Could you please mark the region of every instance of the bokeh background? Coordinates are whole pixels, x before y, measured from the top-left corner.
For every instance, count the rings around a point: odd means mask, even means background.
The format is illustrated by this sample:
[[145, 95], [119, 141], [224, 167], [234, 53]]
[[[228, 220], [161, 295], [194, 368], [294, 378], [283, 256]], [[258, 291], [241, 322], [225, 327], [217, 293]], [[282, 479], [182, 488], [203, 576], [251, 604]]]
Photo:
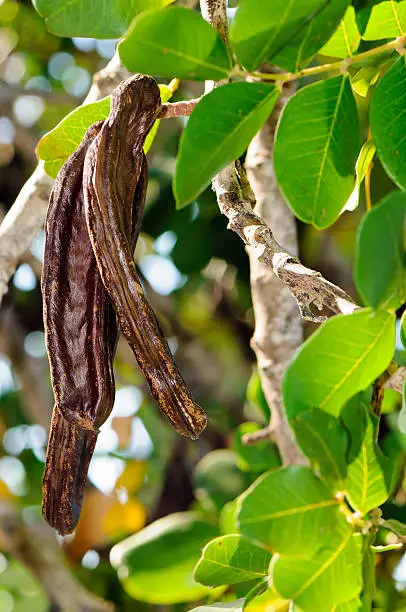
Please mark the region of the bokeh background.
[[[227, 229], [210, 189], [184, 211], [176, 212], [170, 186], [183, 119], [163, 121], [149, 157], [150, 176], [146, 212], [136, 257], [151, 302], [157, 312], [179, 365], [194, 394], [208, 414], [209, 425], [199, 441], [191, 442], [177, 436], [151, 403], [132, 354], [123, 340], [119, 344], [115, 367], [117, 394], [113, 412], [100, 434], [91, 467], [81, 520], [74, 536], [59, 541], [72, 572], [87, 589], [115, 603], [118, 610], [140, 610], [150, 606], [130, 596], [131, 589], [124, 589], [108, 558], [111, 547], [150, 522], [171, 513], [196, 509], [216, 523], [222, 509], [250, 484], [262, 469], [278, 465], [277, 451], [270, 446], [256, 466], [241, 443], [241, 435], [266, 423], [269, 413], [255, 371], [250, 343], [254, 322], [250, 297], [248, 260], [240, 239]], [[1, 508], [15, 509], [24, 524], [36, 524], [40, 519], [41, 484], [52, 399], [44, 340], [40, 283], [44, 236], [41, 230], [19, 264], [0, 311], [0, 551], [0, 612], [45, 612], [50, 607], [41, 583], [10, 553], [4, 533]], [[47, 33], [44, 23], [28, 1], [4, 0], [0, 4], [0, 216], [4, 216], [37, 163], [35, 149], [38, 139], [81, 102], [90, 87], [92, 75], [113, 56], [115, 41], [58, 38]], [[356, 227], [364, 210], [363, 196], [357, 212], [343, 215], [333, 228], [322, 233], [301, 225], [299, 231], [302, 260], [357, 298], [351, 277]], [[399, 603], [406, 580], [400, 552], [381, 558], [379, 572], [383, 611]], [[400, 400], [396, 392], [386, 392], [382, 443], [386, 453], [404, 453], [406, 442], [394, 424]], [[376, 201], [391, 189], [390, 181], [376, 162], [372, 175], [372, 194]], [[401, 487], [394, 501], [387, 504], [386, 515], [405, 521], [405, 495]], [[174, 99], [194, 98], [202, 93], [199, 84], [182, 83]], [[365, 98], [358, 97], [361, 121], [366, 108]], [[173, 609], [187, 609], [192, 606], [178, 603]], [[164, 572], [155, 579], [165, 580]]]

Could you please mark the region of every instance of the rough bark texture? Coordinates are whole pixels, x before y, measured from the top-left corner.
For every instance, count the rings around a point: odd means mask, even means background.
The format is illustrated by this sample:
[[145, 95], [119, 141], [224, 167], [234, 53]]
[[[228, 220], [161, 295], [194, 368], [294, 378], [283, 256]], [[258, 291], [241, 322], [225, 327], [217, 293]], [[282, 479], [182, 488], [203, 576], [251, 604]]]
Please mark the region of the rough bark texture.
[[3, 502], [0, 505], [0, 543], [2, 550], [5, 550], [29, 569], [41, 584], [45, 590], [54, 609], [60, 612], [113, 612], [114, 606], [88, 592], [71, 574], [63, 558], [63, 554], [54, 534], [50, 527], [41, 520], [34, 520], [30, 522], [23, 521], [19, 512], [13, 505]]
[[[288, 288], [273, 272], [271, 268], [260, 262], [254, 250], [247, 248], [250, 260], [251, 287], [255, 321], [255, 331], [251, 344], [256, 354], [262, 386], [272, 412], [272, 418], [269, 430], [270, 435], [277, 443], [284, 464], [304, 463], [305, 459], [295, 444], [292, 432], [287, 423], [281, 400], [281, 382], [286, 367], [303, 338], [303, 324], [297, 305]], [[274, 173], [272, 159], [274, 136], [277, 119], [287, 96], [280, 100], [269, 121], [252, 141], [248, 149], [246, 160], [247, 176], [256, 197], [256, 205], [254, 210], [272, 229], [276, 240], [293, 255], [298, 256], [298, 247], [295, 218], [285, 203], [277, 185]]]

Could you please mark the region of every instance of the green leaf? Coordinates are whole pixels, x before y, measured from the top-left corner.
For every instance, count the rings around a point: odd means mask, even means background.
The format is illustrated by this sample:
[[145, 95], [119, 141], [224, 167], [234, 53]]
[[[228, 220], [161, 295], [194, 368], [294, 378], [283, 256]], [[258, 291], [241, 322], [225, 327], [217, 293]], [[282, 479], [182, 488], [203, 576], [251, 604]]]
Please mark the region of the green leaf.
[[208, 510], [212, 510], [220, 511], [226, 503], [233, 500], [248, 487], [252, 481], [252, 477], [248, 474], [240, 471], [237, 465], [237, 457], [233, 451], [225, 449], [217, 449], [205, 455], [198, 464], [195, 469], [194, 476], [195, 493], [197, 498], [204, 506]]
[[212, 177], [229, 163], [241, 156], [252, 139], [268, 118], [278, 98], [280, 90], [272, 84], [235, 82], [216, 89], [202, 99], [194, 109], [180, 140], [179, 152], [175, 174], [173, 187], [178, 209], [191, 202], [210, 184]]
[[[74, 110], [65, 117], [49, 132], [42, 137], [39, 142], [37, 148], [37, 154], [40, 160], [44, 160], [44, 168], [48, 175], [55, 179], [63, 164], [79, 145], [86, 131], [91, 125], [97, 121], [106, 119], [110, 111], [110, 107], [111, 97], [109, 96], [99, 101], [80, 106]], [[157, 120], [151, 130], [146, 139], [144, 146], [144, 152], [147, 153], [155, 137], [160, 121]], [[159, 85], [161, 95], [161, 99], [163, 103], [167, 102], [171, 97], [173, 92], [167, 85]]]
[[406, 129], [406, 115], [404, 111], [404, 101], [406, 97], [406, 75], [405, 56], [401, 56], [380, 80], [372, 96], [370, 107], [370, 125], [380, 161], [390, 177], [401, 188], [406, 190], [406, 141], [404, 137]]
[[334, 606], [339, 605], [358, 595], [362, 587], [361, 564], [361, 538], [353, 535], [350, 527], [342, 517], [332, 537], [324, 538], [325, 543], [321, 549], [310, 558], [294, 558], [280, 555], [271, 566], [272, 572], [273, 584], [282, 597], [293, 600], [297, 605], [305, 610], [332, 610]]
[[271, 416], [270, 408], [266, 399], [263, 391], [259, 374], [257, 369], [254, 369], [248, 382], [246, 396], [249, 403], [255, 408], [256, 408], [263, 418], [263, 422], [267, 424], [269, 423]]
[[355, 16], [355, 11], [352, 6], [348, 6], [345, 13], [344, 17], [341, 21], [336, 31], [327, 43], [320, 49], [319, 53], [327, 56], [340, 58], [351, 57], [356, 50], [357, 50], [361, 40], [361, 36], [359, 32]]
[[230, 28], [230, 40], [239, 61], [249, 70], [253, 70], [266, 59], [271, 59], [273, 63], [293, 72], [297, 71], [304, 67], [330, 37], [333, 33], [343, 15], [349, 0], [336, 0], [332, 2], [324, 0], [294, 0], [287, 3], [282, 0], [241, 0], [240, 4]]
[[219, 518], [219, 526], [221, 534], [225, 535], [230, 534], [237, 534], [238, 530], [236, 519], [237, 509], [237, 499], [231, 501], [226, 503], [221, 510]]
[[244, 597], [239, 599], [231, 602], [225, 603], [217, 603], [200, 606], [194, 608], [189, 612], [242, 612], [244, 601]]
[[375, 429], [369, 415], [366, 424], [366, 429], [364, 439], [359, 453], [355, 460], [348, 467], [348, 473], [346, 485], [346, 494], [351, 505], [354, 509], [364, 514], [370, 510], [381, 505], [389, 496], [391, 488], [391, 480], [393, 463], [383, 455], [375, 441]]
[[348, 444], [348, 438], [346, 430], [341, 426], [337, 418], [317, 408], [300, 414], [291, 423], [299, 446], [312, 463], [316, 463], [319, 467], [322, 479], [328, 482], [333, 482], [337, 483], [338, 488], [342, 488], [347, 471], [346, 456]]
[[177, 77], [183, 79], [199, 80], [212, 79], [217, 80], [227, 77], [231, 69], [230, 62], [226, 48], [218, 34], [198, 13], [183, 7], [172, 7], [143, 13], [134, 20], [125, 38], [118, 46], [120, 57], [124, 65], [131, 71], [155, 75], [168, 78]]
[[291, 209], [300, 220], [313, 224], [318, 230], [329, 226], [338, 218], [354, 187], [355, 163], [359, 148], [359, 136], [358, 117], [356, 105], [348, 77], [339, 76], [307, 86], [300, 90], [289, 100], [282, 113], [276, 135], [274, 155], [275, 171], [279, 185]]
[[357, 394], [348, 400], [340, 412], [340, 419], [343, 423], [347, 431], [350, 441], [346, 458], [347, 464], [352, 462], [357, 457], [359, 453], [364, 439], [367, 421], [366, 416], [368, 409], [369, 411], [370, 395], [366, 392], [357, 393]]
[[362, 563], [363, 585], [362, 599], [363, 603], [362, 610], [367, 611], [372, 610], [376, 587], [375, 570], [375, 563], [376, 559], [371, 544], [375, 539], [375, 533], [369, 533], [363, 537], [363, 556]]
[[375, 552], [376, 553], [389, 552], [389, 551], [402, 549], [404, 545], [403, 544], [402, 542], [397, 542], [399, 543], [395, 543], [386, 545], [376, 545], [378, 546], [371, 545], [371, 551]]
[[286, 370], [282, 385], [284, 403], [288, 418], [293, 419], [299, 414], [313, 407], [317, 407], [337, 417], [340, 410], [347, 400], [359, 391], [366, 389], [388, 366], [393, 356], [395, 343], [395, 316], [385, 311], [374, 312], [370, 309], [361, 309], [349, 315], [338, 315], [323, 323], [319, 328], [300, 348]]
[[342, 212], [346, 210], [352, 211], [356, 209], [359, 203], [360, 189], [369, 167], [376, 152], [376, 148], [375, 144], [372, 140], [368, 140], [363, 144], [356, 163], [356, 182], [354, 190], [350, 196]]
[[237, 455], [237, 463], [240, 469], [244, 471], [261, 472], [280, 466], [281, 462], [277, 447], [268, 440], [259, 440], [256, 444], [250, 445], [244, 444], [242, 440], [245, 435], [253, 433], [261, 429], [258, 424], [251, 422], [247, 422], [240, 425], [234, 432], [232, 440], [232, 447]]
[[121, 36], [128, 27], [135, 15], [147, 9], [157, 8], [169, 4], [175, 0], [108, 0], [101, 4], [99, 0], [33, 0], [34, 7], [45, 20], [48, 31], [58, 36], [73, 37], [114, 38]]
[[203, 550], [202, 555], [195, 569], [194, 576], [197, 581], [207, 586], [218, 586], [235, 584], [252, 580], [260, 580], [267, 575], [271, 555], [267, 550], [258, 547], [242, 536], [238, 535], [227, 535], [215, 539], [207, 544]]
[[406, 525], [395, 519], [388, 519], [390, 520], [385, 520], [383, 523], [383, 527], [390, 530], [398, 536], [403, 538], [406, 537]]
[[300, 554], [317, 549], [320, 545], [320, 530], [328, 532], [336, 520], [338, 512], [338, 502], [333, 496], [331, 490], [318, 479], [308, 467], [292, 466], [271, 471], [259, 478], [239, 499], [239, 509], [237, 517], [240, 533], [265, 545], [272, 550], [287, 554]]
[[194, 601], [208, 594], [209, 590], [193, 580], [193, 570], [200, 556], [202, 547], [210, 540], [218, 535], [218, 530], [191, 511], [167, 516], [155, 522], [113, 547], [110, 554], [111, 565], [117, 569], [124, 588], [133, 598], [153, 604], [168, 605], [180, 602]]
[[362, 605], [360, 598], [357, 596], [350, 600], [341, 604], [335, 608], [334, 612], [360, 612]]
[[365, 303], [375, 308], [380, 307], [390, 309], [399, 308], [406, 300], [406, 256], [404, 231], [406, 215], [406, 194], [402, 192], [392, 192], [366, 214], [361, 223], [358, 230], [355, 263], [355, 271], [354, 275], [357, 288]]
[[406, 1], [400, 2], [390, 0], [373, 6], [370, 15], [363, 37], [366, 40], [377, 40], [401, 36], [405, 33], [406, 23]]
[[48, 175], [55, 178], [64, 162], [76, 149], [79, 145], [88, 127], [99, 120], [104, 120], [108, 115], [110, 111], [110, 96], [96, 102], [80, 106], [66, 116], [49, 132], [40, 139], [37, 148], [38, 158], [45, 161], [44, 168]]
[[406, 311], [404, 311], [401, 318], [400, 323], [400, 337], [403, 347], [406, 348]]

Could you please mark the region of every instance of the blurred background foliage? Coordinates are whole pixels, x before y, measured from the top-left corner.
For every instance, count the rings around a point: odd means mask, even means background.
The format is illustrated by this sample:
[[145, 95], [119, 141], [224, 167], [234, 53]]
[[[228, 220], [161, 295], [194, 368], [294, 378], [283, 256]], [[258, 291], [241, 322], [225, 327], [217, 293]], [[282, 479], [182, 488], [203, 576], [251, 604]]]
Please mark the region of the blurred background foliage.
[[[194, 582], [191, 575], [203, 545], [219, 533], [233, 533], [234, 500], [263, 471], [279, 464], [278, 451], [265, 442], [252, 448], [242, 445], [241, 436], [266, 424], [270, 415], [254, 367], [254, 358], [249, 344], [253, 329], [253, 313], [250, 298], [248, 261], [241, 240], [228, 230], [209, 189], [192, 206], [176, 213], [170, 184], [183, 119], [162, 122], [149, 157], [150, 176], [146, 214], [136, 256], [151, 302], [157, 311], [183, 374], [207, 413], [210, 423], [200, 440], [194, 442], [177, 437], [149, 401], [144, 384], [128, 346], [120, 342], [116, 362], [117, 397], [113, 413], [102, 429], [89, 473], [89, 484], [78, 529], [61, 543], [72, 571], [88, 589], [114, 603], [119, 610], [147, 609], [159, 604], [172, 611], [192, 608], [188, 602], [203, 599], [209, 590]], [[113, 55], [115, 41], [56, 38], [45, 30], [44, 22], [28, 1], [4, 0], [0, 4], [0, 214], [4, 216], [36, 164], [35, 149], [38, 139], [81, 102], [91, 83], [91, 77]], [[45, 348], [39, 283], [43, 245], [43, 232], [39, 233], [18, 267], [0, 311], [0, 504], [10, 503], [21, 509], [23, 522], [40, 520], [41, 481], [52, 398]], [[365, 206], [362, 200], [357, 212], [342, 215], [332, 229], [321, 232], [300, 224], [299, 235], [303, 263], [317, 269], [355, 297], [352, 274], [355, 232]], [[0, 612], [45, 612], [50, 607], [42, 587], [8, 551], [0, 530]], [[399, 605], [406, 582], [405, 559], [396, 551], [378, 559], [379, 610], [390, 610]], [[389, 390], [385, 397], [382, 442], [385, 453], [404, 453], [406, 442], [394, 424], [400, 400], [398, 394]], [[376, 202], [391, 189], [391, 182], [376, 161], [372, 173], [372, 193]], [[385, 516], [406, 521], [405, 495], [400, 486], [398, 495], [385, 506]], [[183, 82], [174, 99], [195, 97], [201, 94], [202, 85]], [[139, 530], [160, 518], [158, 533], [136, 535]], [[249, 585], [240, 585], [230, 592], [230, 600], [245, 594]], [[365, 97], [358, 97], [361, 122], [366, 109]], [[134, 539], [118, 544], [109, 558], [111, 547], [131, 535]]]

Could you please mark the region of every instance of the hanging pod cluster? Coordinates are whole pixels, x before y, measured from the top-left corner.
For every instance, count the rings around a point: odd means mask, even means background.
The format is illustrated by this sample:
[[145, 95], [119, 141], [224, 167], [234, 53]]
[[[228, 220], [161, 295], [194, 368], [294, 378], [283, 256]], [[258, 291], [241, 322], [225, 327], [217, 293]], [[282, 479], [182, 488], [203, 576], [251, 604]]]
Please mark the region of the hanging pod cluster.
[[52, 191], [45, 225], [46, 237], [42, 286], [46, 339], [55, 399], [43, 483], [43, 512], [47, 521], [62, 534], [73, 532], [79, 518], [87, 474], [100, 426], [106, 421], [113, 407], [115, 392], [113, 364], [120, 326], [146, 378], [155, 401], [177, 431], [188, 437], [197, 438], [206, 425], [206, 415], [193, 399], [174, 361], [155, 315], [143, 291], [133, 260], [133, 256], [143, 216], [148, 177], [148, 169], [143, 147], [147, 135], [161, 110], [160, 92], [156, 82], [148, 76], [135, 75], [120, 85], [113, 93], [110, 116], [103, 122], [97, 122], [88, 129], [79, 147], [61, 168]]

